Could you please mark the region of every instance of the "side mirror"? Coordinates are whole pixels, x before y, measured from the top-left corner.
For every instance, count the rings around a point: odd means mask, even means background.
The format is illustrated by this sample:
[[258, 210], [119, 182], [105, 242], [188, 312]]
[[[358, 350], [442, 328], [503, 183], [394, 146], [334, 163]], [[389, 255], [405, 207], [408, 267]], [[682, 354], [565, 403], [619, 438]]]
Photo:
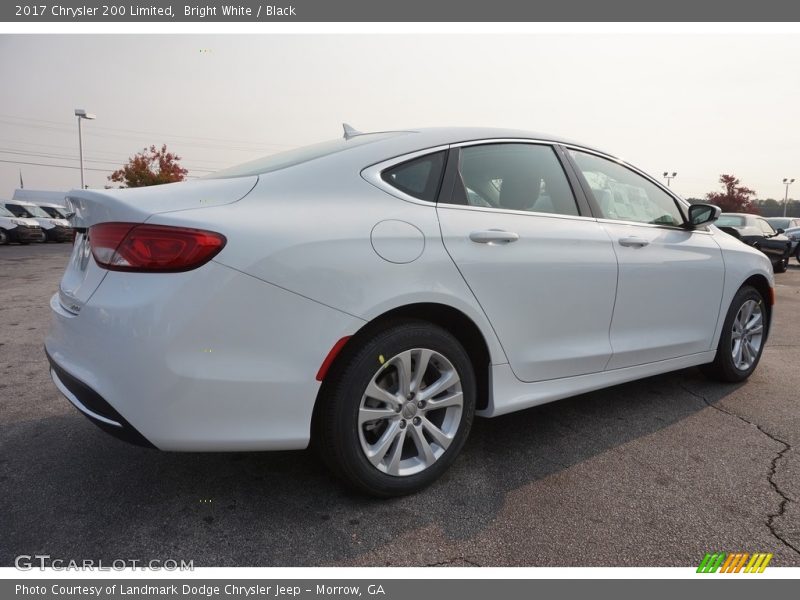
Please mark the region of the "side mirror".
[[781, 234], [785, 233], [785, 230], [781, 228], [778, 228], [776, 231], [777, 234]]
[[688, 224], [690, 228], [694, 228], [712, 223], [718, 219], [721, 213], [721, 209], [714, 205], [703, 203], [697, 203], [690, 206], [688, 210]]

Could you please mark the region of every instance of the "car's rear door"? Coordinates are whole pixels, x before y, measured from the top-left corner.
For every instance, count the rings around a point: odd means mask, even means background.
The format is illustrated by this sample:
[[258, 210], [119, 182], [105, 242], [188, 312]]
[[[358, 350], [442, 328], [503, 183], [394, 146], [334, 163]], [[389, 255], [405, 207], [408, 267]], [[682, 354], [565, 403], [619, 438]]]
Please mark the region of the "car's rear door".
[[607, 233], [588, 213], [588, 205], [579, 189], [575, 195], [576, 180], [570, 181], [556, 149], [549, 144], [514, 142], [469, 143], [451, 150], [437, 208], [443, 239], [447, 250], [491, 322], [516, 376], [527, 383], [603, 371], [610, 357], [609, 326], [613, 311], [618, 265]]
[[616, 369], [679, 357], [711, 350], [720, 308], [724, 279], [724, 265], [720, 248], [707, 228], [691, 230], [684, 227], [685, 217], [675, 198], [650, 179], [618, 162], [591, 152], [572, 149], [568, 153], [602, 226], [610, 237], [619, 262], [619, 274], [616, 301], [610, 331], [613, 356], [607, 368]]

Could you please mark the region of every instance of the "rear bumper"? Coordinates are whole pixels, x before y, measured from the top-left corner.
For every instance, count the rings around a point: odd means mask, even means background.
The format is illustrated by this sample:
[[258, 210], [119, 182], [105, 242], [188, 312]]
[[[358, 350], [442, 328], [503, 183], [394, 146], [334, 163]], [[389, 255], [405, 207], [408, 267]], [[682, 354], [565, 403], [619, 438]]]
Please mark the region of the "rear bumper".
[[64, 396], [85, 416], [102, 430], [119, 439], [140, 446], [151, 448], [156, 448], [104, 399], [90, 387], [68, 373], [55, 362], [50, 355], [46, 352], [51, 368], [51, 376], [55, 385]]
[[108, 272], [88, 302], [75, 315], [62, 308], [57, 294], [51, 298], [52, 320], [45, 347], [60, 383], [89, 411], [124, 426], [109, 430], [113, 425], [100, 421], [109, 433], [136, 431], [146, 442], [162, 450], [187, 451], [284, 450], [305, 448], [309, 442], [311, 417], [320, 383], [314, 377], [334, 342], [358, 329], [363, 321], [213, 262], [195, 271], [173, 274], [155, 274]]

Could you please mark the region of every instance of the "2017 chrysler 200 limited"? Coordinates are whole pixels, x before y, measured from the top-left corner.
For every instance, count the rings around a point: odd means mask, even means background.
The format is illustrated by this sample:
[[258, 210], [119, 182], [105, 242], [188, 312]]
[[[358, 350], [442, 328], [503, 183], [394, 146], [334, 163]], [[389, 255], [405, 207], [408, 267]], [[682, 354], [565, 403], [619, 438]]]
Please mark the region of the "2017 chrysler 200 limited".
[[602, 152], [548, 136], [505, 130], [452, 128], [360, 134], [346, 126], [346, 138], [285, 153], [224, 171], [204, 180], [141, 189], [73, 191], [68, 195], [78, 233], [71, 259], [51, 304], [54, 320], [45, 344], [56, 386], [83, 413], [108, 432], [141, 444], [172, 451], [240, 451], [302, 449], [312, 440], [330, 466], [353, 485], [377, 496], [413, 493], [441, 475], [464, 447], [474, 415], [493, 417], [587, 391], [694, 365], [725, 381], [742, 381], [755, 370], [767, 338], [774, 297], [770, 260], [712, 225], [720, 209], [704, 204], [690, 206], [643, 172]]

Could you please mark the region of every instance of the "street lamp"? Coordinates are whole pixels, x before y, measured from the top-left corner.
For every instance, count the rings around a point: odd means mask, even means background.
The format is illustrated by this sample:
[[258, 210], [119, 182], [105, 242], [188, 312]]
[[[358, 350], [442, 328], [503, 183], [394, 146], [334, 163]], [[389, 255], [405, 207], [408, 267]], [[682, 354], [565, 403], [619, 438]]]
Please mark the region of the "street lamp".
[[667, 181], [668, 188], [670, 185], [671, 180], [677, 176], [677, 172], [671, 172], [673, 173], [665, 172], [664, 171], [663, 176]]
[[84, 109], [75, 109], [74, 113], [77, 118], [78, 122], [79, 153], [80, 163], [81, 189], [85, 189], [84, 178], [84, 170], [82, 144], [82, 132], [81, 123], [82, 119], [93, 120], [97, 117], [93, 114], [88, 112]]
[[782, 182], [785, 186], [785, 195], [783, 211], [783, 217], [786, 217], [788, 200], [788, 191], [789, 187], [795, 180], [794, 178], [788, 179], [790, 178], [784, 178]]

